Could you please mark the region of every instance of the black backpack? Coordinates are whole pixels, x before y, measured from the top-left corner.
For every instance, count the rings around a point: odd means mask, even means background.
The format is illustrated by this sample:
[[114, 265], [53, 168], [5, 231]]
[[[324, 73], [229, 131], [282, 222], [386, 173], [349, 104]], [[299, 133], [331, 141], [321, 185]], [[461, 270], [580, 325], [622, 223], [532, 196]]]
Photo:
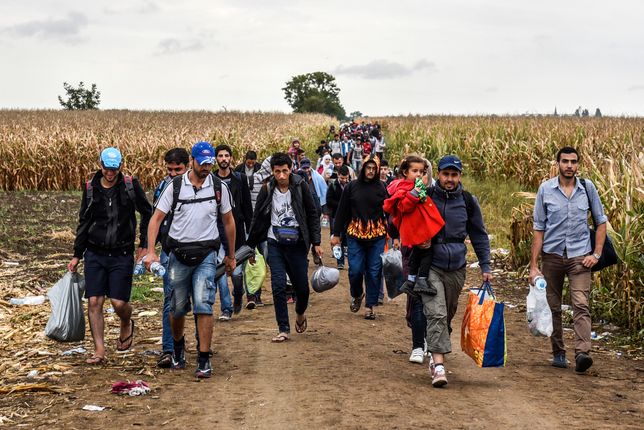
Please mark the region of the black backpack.
[[214, 173], [210, 173], [210, 176], [213, 182], [214, 196], [196, 199], [179, 199], [180, 192], [184, 175], [178, 175], [172, 179], [173, 195], [172, 203], [170, 211], [167, 213], [159, 229], [158, 240], [162, 245], [163, 249], [167, 252], [169, 248], [168, 242], [170, 227], [172, 223], [175, 211], [178, 204], [192, 204], [211, 200], [215, 200], [218, 210], [221, 202], [222, 182]]
[[[133, 186], [133, 181], [132, 176], [128, 175], [123, 175], [123, 180], [125, 184], [126, 192], [129, 200], [131, 201], [133, 205], [136, 205], [136, 197], [135, 192]], [[87, 215], [94, 201], [93, 196], [93, 190], [94, 188], [92, 184], [93, 178], [85, 182], [86, 197], [87, 205], [85, 212]]]

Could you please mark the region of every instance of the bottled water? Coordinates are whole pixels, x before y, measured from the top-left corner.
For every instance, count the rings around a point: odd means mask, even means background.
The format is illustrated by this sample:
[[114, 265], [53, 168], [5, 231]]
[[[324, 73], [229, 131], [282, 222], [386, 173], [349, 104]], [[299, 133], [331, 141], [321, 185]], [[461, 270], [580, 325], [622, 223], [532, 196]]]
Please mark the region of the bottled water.
[[141, 275], [145, 273], [146, 272], [146, 268], [144, 262], [144, 261], [146, 257], [144, 256], [142, 259], [137, 262], [134, 268], [133, 273], [135, 275]]
[[342, 257], [342, 247], [339, 245], [335, 245], [332, 250], [333, 252], [334, 257], [337, 259], [341, 259]]
[[152, 262], [150, 269], [153, 274], [158, 277], [162, 277], [165, 275], [166, 271], [164, 266], [158, 262], [154, 262], [153, 264]]
[[37, 296], [30, 296], [19, 298], [11, 298], [10, 300], [10, 304], [13, 305], [39, 305], [44, 303], [45, 301], [45, 296], [41, 295]]
[[541, 290], [545, 290], [547, 286], [547, 283], [544, 277], [542, 276], [537, 276], [539, 277], [535, 278], [534, 284], [537, 289]]

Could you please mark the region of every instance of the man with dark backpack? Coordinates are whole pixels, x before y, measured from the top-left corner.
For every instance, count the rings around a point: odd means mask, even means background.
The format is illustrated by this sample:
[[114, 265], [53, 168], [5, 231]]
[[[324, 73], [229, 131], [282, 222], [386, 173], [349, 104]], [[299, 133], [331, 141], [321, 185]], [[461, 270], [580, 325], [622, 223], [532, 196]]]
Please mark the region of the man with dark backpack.
[[[248, 182], [245, 174], [231, 170], [232, 149], [227, 145], [223, 144], [215, 147], [215, 155], [218, 168], [213, 174], [225, 183], [230, 191], [233, 204], [233, 216], [235, 220], [236, 230], [235, 251], [246, 243], [246, 232], [249, 230], [253, 212]], [[238, 314], [241, 310], [244, 292], [243, 275], [243, 265], [237, 266], [231, 277], [233, 285], [233, 303], [230, 303], [230, 295], [226, 277], [221, 277], [217, 284], [220, 293], [221, 309], [220, 321], [229, 321], [232, 317], [232, 313]], [[255, 309], [255, 295], [247, 295], [247, 309]], [[222, 234], [222, 243], [225, 251], [229, 247]], [[220, 234], [223, 226], [219, 221]]]
[[[171, 187], [166, 187], [158, 202], [148, 228], [149, 241], [155, 241], [161, 224], [168, 213], [170, 217], [166, 247], [170, 251], [167, 271], [171, 289], [171, 321], [173, 340], [172, 369], [185, 369], [185, 343], [184, 332], [185, 316], [191, 309], [197, 318], [198, 338], [198, 357], [195, 375], [199, 378], [211, 378], [210, 350], [213, 326], [212, 308], [215, 298], [215, 277], [220, 241], [217, 219], [221, 217], [229, 247], [224, 263], [229, 276], [235, 268], [235, 223], [232, 211], [232, 204], [227, 185], [210, 173], [215, 160], [213, 146], [206, 142], [199, 142], [192, 147], [191, 170], [173, 179]], [[149, 247], [145, 263], [149, 270], [152, 263], [159, 260], [153, 247]]]
[[[579, 155], [574, 147], [562, 147], [557, 154], [558, 176], [543, 182], [538, 190], [534, 208], [534, 237], [531, 251], [530, 276], [533, 283], [537, 277], [544, 276], [547, 283], [547, 301], [552, 312], [553, 330], [551, 341], [553, 358], [552, 365], [559, 368], [568, 368], [563, 334], [561, 305], [565, 278], [568, 277], [570, 294], [574, 317], [575, 349], [575, 372], [584, 373], [594, 364], [590, 355], [591, 345], [591, 317], [589, 305], [589, 297], [591, 286], [591, 271], [600, 261], [604, 248], [608, 220], [595, 185], [589, 180], [577, 178]], [[587, 218], [589, 210], [596, 226], [595, 240], [592, 244]], [[541, 272], [537, 263], [541, 256]]]
[[[160, 262], [166, 269], [166, 273], [163, 277], [164, 299], [162, 317], [162, 353], [157, 362], [158, 367], [165, 368], [170, 368], [172, 363], [172, 356], [173, 346], [172, 333], [170, 323], [170, 306], [171, 292], [167, 269], [168, 257], [169, 252], [163, 249], [169, 228], [168, 217], [167, 215], [160, 227], [156, 242], [161, 244], [162, 250], [160, 257]], [[167, 175], [157, 187], [153, 195], [153, 205], [156, 209], [157, 204], [162, 193], [168, 185], [172, 185], [172, 180], [176, 177], [182, 175], [186, 172], [189, 161], [189, 154], [184, 148], [173, 148], [165, 154], [164, 159]]]
[[135, 327], [132, 318], [132, 307], [129, 302], [131, 291], [134, 260], [133, 255], [136, 233], [136, 211], [140, 212], [140, 240], [137, 257], [144, 255], [147, 247], [147, 229], [152, 210], [143, 190], [137, 179], [121, 173], [122, 161], [121, 153], [115, 148], [111, 147], [103, 150], [100, 157], [101, 169], [94, 174], [93, 178], [85, 183], [74, 247], [74, 256], [68, 265], [68, 270], [75, 273], [81, 258], [85, 259], [86, 298], [88, 299], [88, 317], [95, 348], [93, 356], [87, 360], [87, 364], [102, 364], [105, 358], [103, 304], [106, 296], [110, 298], [112, 306], [120, 320], [120, 334], [117, 344], [117, 350], [126, 351], [132, 346]]
[[456, 155], [447, 155], [440, 159], [438, 165], [438, 183], [433, 187], [429, 188], [427, 193], [431, 198], [446, 224], [432, 240], [432, 261], [428, 281], [437, 291], [436, 295], [421, 294], [423, 305], [423, 311], [427, 320], [427, 350], [431, 353], [430, 370], [433, 387], [441, 387], [447, 384], [446, 371], [444, 365], [444, 355], [451, 352], [450, 334], [452, 330], [451, 323], [457, 309], [459, 296], [464, 286], [466, 271], [466, 260], [467, 248], [464, 242], [468, 235], [478, 258], [483, 281], [490, 281], [492, 277], [490, 262], [490, 243], [478, 201], [468, 192], [464, 190], [460, 180], [463, 168], [461, 160]]

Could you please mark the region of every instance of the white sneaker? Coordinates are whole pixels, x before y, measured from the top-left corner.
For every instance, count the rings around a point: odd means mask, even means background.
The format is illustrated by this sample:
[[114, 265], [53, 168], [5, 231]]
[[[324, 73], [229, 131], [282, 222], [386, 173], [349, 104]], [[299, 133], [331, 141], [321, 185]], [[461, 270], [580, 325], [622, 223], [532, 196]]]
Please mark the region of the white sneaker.
[[436, 365], [431, 368], [432, 378], [432, 383], [433, 387], [439, 388], [445, 386], [447, 383], [446, 373], [444, 365]]
[[414, 349], [413, 349], [409, 358], [409, 361], [413, 363], [423, 364], [424, 360], [424, 355], [423, 348], [416, 348]]

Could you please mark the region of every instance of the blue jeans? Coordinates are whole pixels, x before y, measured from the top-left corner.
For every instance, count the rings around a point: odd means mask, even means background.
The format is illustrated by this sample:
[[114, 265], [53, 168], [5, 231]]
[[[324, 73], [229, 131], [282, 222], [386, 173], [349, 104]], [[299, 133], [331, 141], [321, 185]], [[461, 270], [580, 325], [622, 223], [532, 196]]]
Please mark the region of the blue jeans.
[[173, 253], [170, 254], [168, 264], [168, 277], [171, 291], [170, 298], [170, 311], [174, 318], [180, 318], [186, 315], [191, 309], [191, 300], [194, 314], [212, 315], [212, 306], [215, 302], [216, 288], [214, 281], [217, 262], [216, 254], [213, 250], [199, 265], [193, 266], [185, 265], [178, 261]]
[[357, 298], [361, 297], [363, 293], [363, 278], [366, 286], [366, 299], [365, 306], [370, 307], [377, 306], [382, 278], [382, 264], [381, 255], [384, 250], [385, 238], [368, 241], [361, 241], [348, 236], [348, 253], [349, 273], [350, 291], [352, 297]]
[[233, 313], [233, 306], [232, 299], [228, 285], [228, 276], [223, 274], [216, 282], [216, 287], [219, 291], [220, 303], [220, 309], [222, 313], [226, 311]]
[[279, 331], [289, 333], [290, 329], [288, 313], [286, 287], [286, 274], [290, 278], [296, 298], [295, 310], [298, 315], [304, 314], [308, 306], [309, 295], [308, 274], [308, 253], [303, 241], [293, 245], [280, 245], [274, 240], [268, 239], [268, 257], [267, 262], [270, 268], [271, 276], [271, 283], [276, 319]]
[[168, 266], [169, 257], [163, 250], [160, 255], [160, 264], [162, 264], [166, 270], [163, 280], [164, 299], [163, 302], [162, 325], [162, 350], [165, 352], [173, 352], [173, 343], [172, 332], [170, 322], [170, 307], [171, 289], [169, 279]]

